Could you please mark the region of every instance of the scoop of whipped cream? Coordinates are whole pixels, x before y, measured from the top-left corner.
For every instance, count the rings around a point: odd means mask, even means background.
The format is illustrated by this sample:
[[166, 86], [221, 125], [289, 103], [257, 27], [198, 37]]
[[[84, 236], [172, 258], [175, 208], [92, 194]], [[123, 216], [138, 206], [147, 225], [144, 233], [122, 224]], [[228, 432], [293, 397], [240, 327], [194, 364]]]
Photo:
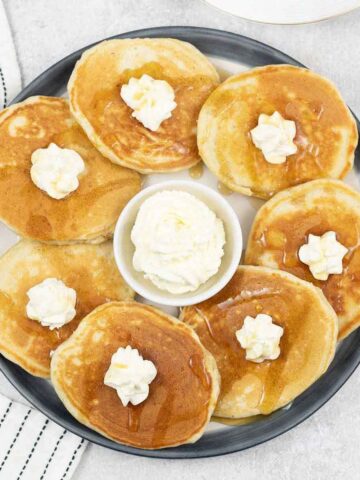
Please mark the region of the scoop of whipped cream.
[[320, 236], [309, 234], [307, 243], [301, 246], [298, 253], [300, 261], [309, 266], [310, 271], [314, 277], [319, 280], [326, 281], [330, 274], [341, 274], [343, 270], [342, 260], [348, 251], [348, 249], [339, 242], [337, 241], [335, 231], [329, 231]]
[[80, 155], [75, 151], [71, 149], [61, 148], [52, 142], [47, 148], [38, 149], [33, 152], [31, 158], [32, 166], [30, 171], [31, 179], [36, 186], [47, 193], [51, 197], [55, 199], [62, 199], [74, 191], [79, 187], [79, 181], [78, 177], [85, 169], [85, 165]]
[[29, 289], [27, 293], [29, 301], [26, 307], [27, 316], [31, 319], [39, 322], [44, 326], [48, 326], [51, 330], [59, 328], [68, 323], [75, 317], [76, 313], [75, 304], [76, 306], [76, 291], [66, 286], [62, 281], [55, 278], [47, 278], [42, 282]]
[[250, 316], [246, 316], [242, 328], [236, 331], [235, 335], [242, 348], [246, 349], [246, 359], [257, 363], [261, 363], [265, 360], [274, 360], [278, 358], [280, 354], [280, 348], [279, 343], [284, 331], [282, 327], [272, 323], [272, 316], [265, 314], [259, 314], [254, 318]]
[[156, 80], [144, 73], [141, 78], [131, 78], [127, 84], [122, 85], [120, 95], [125, 102], [133, 111], [132, 115], [147, 128], [153, 131], [157, 131], [163, 121], [171, 117], [171, 112], [175, 109], [177, 105], [175, 101], [175, 94], [173, 89], [169, 83], [163, 80]]
[[143, 272], [147, 278], [159, 288], [174, 294], [180, 294], [193, 291], [197, 289], [219, 270], [221, 259], [224, 253], [225, 235], [223, 223], [206, 204], [189, 193], [181, 191], [164, 191], [155, 194], [146, 200], [140, 208], [130, 236], [135, 247], [133, 265], [136, 271]]
[[157, 370], [153, 362], [148, 360], [144, 360], [137, 350], [128, 345], [126, 348], [121, 347], [112, 355], [111, 364], [104, 377], [104, 384], [115, 389], [123, 405], [127, 406], [129, 402], [136, 406], [141, 403], [149, 396], [149, 384], [153, 381], [157, 374]]
[[296, 135], [296, 126], [294, 121], [289, 120], [285, 120], [279, 112], [275, 111], [271, 116], [264, 114], [260, 114], [258, 121], [258, 125], [250, 131], [253, 143], [261, 150], [265, 158], [269, 163], [276, 164], [280, 164], [286, 161], [287, 156], [297, 153], [297, 147], [293, 141]]

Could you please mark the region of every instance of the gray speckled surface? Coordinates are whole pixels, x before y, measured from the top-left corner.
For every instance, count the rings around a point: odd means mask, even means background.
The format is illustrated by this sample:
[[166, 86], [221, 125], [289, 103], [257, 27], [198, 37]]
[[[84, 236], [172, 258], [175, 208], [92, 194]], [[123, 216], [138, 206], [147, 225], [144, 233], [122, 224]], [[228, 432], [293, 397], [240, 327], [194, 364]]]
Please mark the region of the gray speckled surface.
[[[86, 44], [114, 34], [145, 27], [165, 25], [196, 25], [223, 29], [250, 36], [280, 49], [293, 56], [305, 64], [335, 81], [351, 107], [360, 115], [360, 92], [357, 85], [360, 75], [360, 63], [359, 32], [360, 10], [327, 22], [304, 26], [280, 26], [262, 25], [244, 21], [221, 13], [199, 0], [51, 0], [4, 0], [13, 32], [25, 84], [57, 60]], [[75, 475], [75, 480], [109, 480], [123, 478], [142, 480], [163, 479], [175, 480], [189, 477], [193, 480], [213, 478], [255, 480], [261, 479], [268, 480], [327, 480], [348, 478], [352, 480], [360, 477], [360, 456], [359, 452], [360, 434], [360, 376], [358, 371], [353, 376], [335, 397], [309, 420], [286, 434], [270, 442], [247, 451], [220, 458], [186, 461], [150, 460], [110, 451], [94, 445], [89, 446]], [[15, 398], [21, 398], [0, 375], [0, 392]]]

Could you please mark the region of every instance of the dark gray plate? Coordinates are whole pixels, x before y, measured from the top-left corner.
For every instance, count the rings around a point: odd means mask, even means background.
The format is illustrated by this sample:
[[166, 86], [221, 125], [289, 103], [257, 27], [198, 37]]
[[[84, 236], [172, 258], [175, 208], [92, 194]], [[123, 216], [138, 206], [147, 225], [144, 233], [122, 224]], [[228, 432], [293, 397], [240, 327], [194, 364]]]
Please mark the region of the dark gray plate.
[[[352, 374], [360, 362], [360, 329], [342, 342], [328, 371], [314, 384], [293, 402], [290, 409], [283, 409], [252, 424], [234, 427], [227, 427], [207, 433], [195, 444], [157, 451], [146, 451], [117, 444], [80, 424], [68, 413], [56, 395], [49, 382], [29, 375], [19, 367], [0, 356], [0, 368], [5, 375], [24, 397], [47, 416], [65, 428], [86, 439], [108, 448], [137, 455], [162, 458], [195, 458], [221, 455], [238, 451], [251, 447], [271, 439], [285, 432], [299, 424], [315, 412], [333, 396]], [[193, 27], [161, 27], [136, 31], [116, 36], [116, 38], [133, 37], [172, 37], [187, 41], [193, 44], [206, 54], [216, 56], [248, 65], [249, 67], [270, 64], [286, 63], [301, 66], [301, 64], [285, 54], [268, 46], [251, 39], [231, 33], [209, 29]], [[21, 101], [32, 95], [57, 95], [63, 91], [75, 63], [88, 46], [59, 61], [27, 86], [13, 102]], [[360, 160], [360, 153], [358, 148], [356, 162], [358, 167]]]

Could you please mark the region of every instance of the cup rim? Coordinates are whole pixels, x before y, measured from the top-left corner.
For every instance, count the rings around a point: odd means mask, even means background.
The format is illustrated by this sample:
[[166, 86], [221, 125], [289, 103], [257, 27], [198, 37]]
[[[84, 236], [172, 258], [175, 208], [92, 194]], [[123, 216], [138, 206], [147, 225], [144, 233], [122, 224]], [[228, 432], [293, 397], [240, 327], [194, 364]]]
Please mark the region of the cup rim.
[[[119, 271], [126, 283], [139, 295], [152, 302], [168, 306], [182, 307], [199, 303], [213, 296], [225, 287], [235, 273], [241, 259], [243, 242], [241, 225], [238, 216], [232, 207], [221, 194], [217, 192], [212, 188], [206, 185], [187, 180], [169, 180], [146, 187], [139, 192], [129, 201], [120, 214], [115, 227], [113, 241], [113, 249], [115, 261]], [[194, 189], [192, 193], [195, 197], [197, 192], [205, 192], [205, 194], [215, 199], [217, 203], [221, 203], [221, 208], [226, 211], [230, 219], [227, 223], [232, 232], [233, 242], [233, 247], [230, 253], [231, 257], [230, 263], [228, 267], [221, 277], [208, 289], [200, 293], [190, 292], [179, 297], [165, 290], [163, 291], [157, 288], [158, 293], [149, 292], [149, 290], [133, 276], [122, 260], [122, 256], [120, 252], [120, 243], [122, 227], [125, 225], [127, 219], [137, 204], [139, 209], [146, 197], [164, 190], [168, 187], [172, 189], [177, 186], [181, 190], [187, 191], [183, 187]]]

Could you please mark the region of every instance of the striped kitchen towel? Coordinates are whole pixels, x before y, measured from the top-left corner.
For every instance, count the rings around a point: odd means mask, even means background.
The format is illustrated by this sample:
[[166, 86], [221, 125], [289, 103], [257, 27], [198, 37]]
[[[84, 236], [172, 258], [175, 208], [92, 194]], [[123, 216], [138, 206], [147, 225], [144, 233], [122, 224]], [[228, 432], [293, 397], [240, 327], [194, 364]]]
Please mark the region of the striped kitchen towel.
[[86, 441], [67, 431], [48, 419], [38, 411], [23, 404], [10, 400], [0, 394], [0, 480], [69, 480], [74, 472], [86, 446]]
[[15, 50], [11, 33], [2, 0], [0, 0], [0, 110], [6, 107], [16, 94], [18, 94], [21, 88], [21, 78]]

